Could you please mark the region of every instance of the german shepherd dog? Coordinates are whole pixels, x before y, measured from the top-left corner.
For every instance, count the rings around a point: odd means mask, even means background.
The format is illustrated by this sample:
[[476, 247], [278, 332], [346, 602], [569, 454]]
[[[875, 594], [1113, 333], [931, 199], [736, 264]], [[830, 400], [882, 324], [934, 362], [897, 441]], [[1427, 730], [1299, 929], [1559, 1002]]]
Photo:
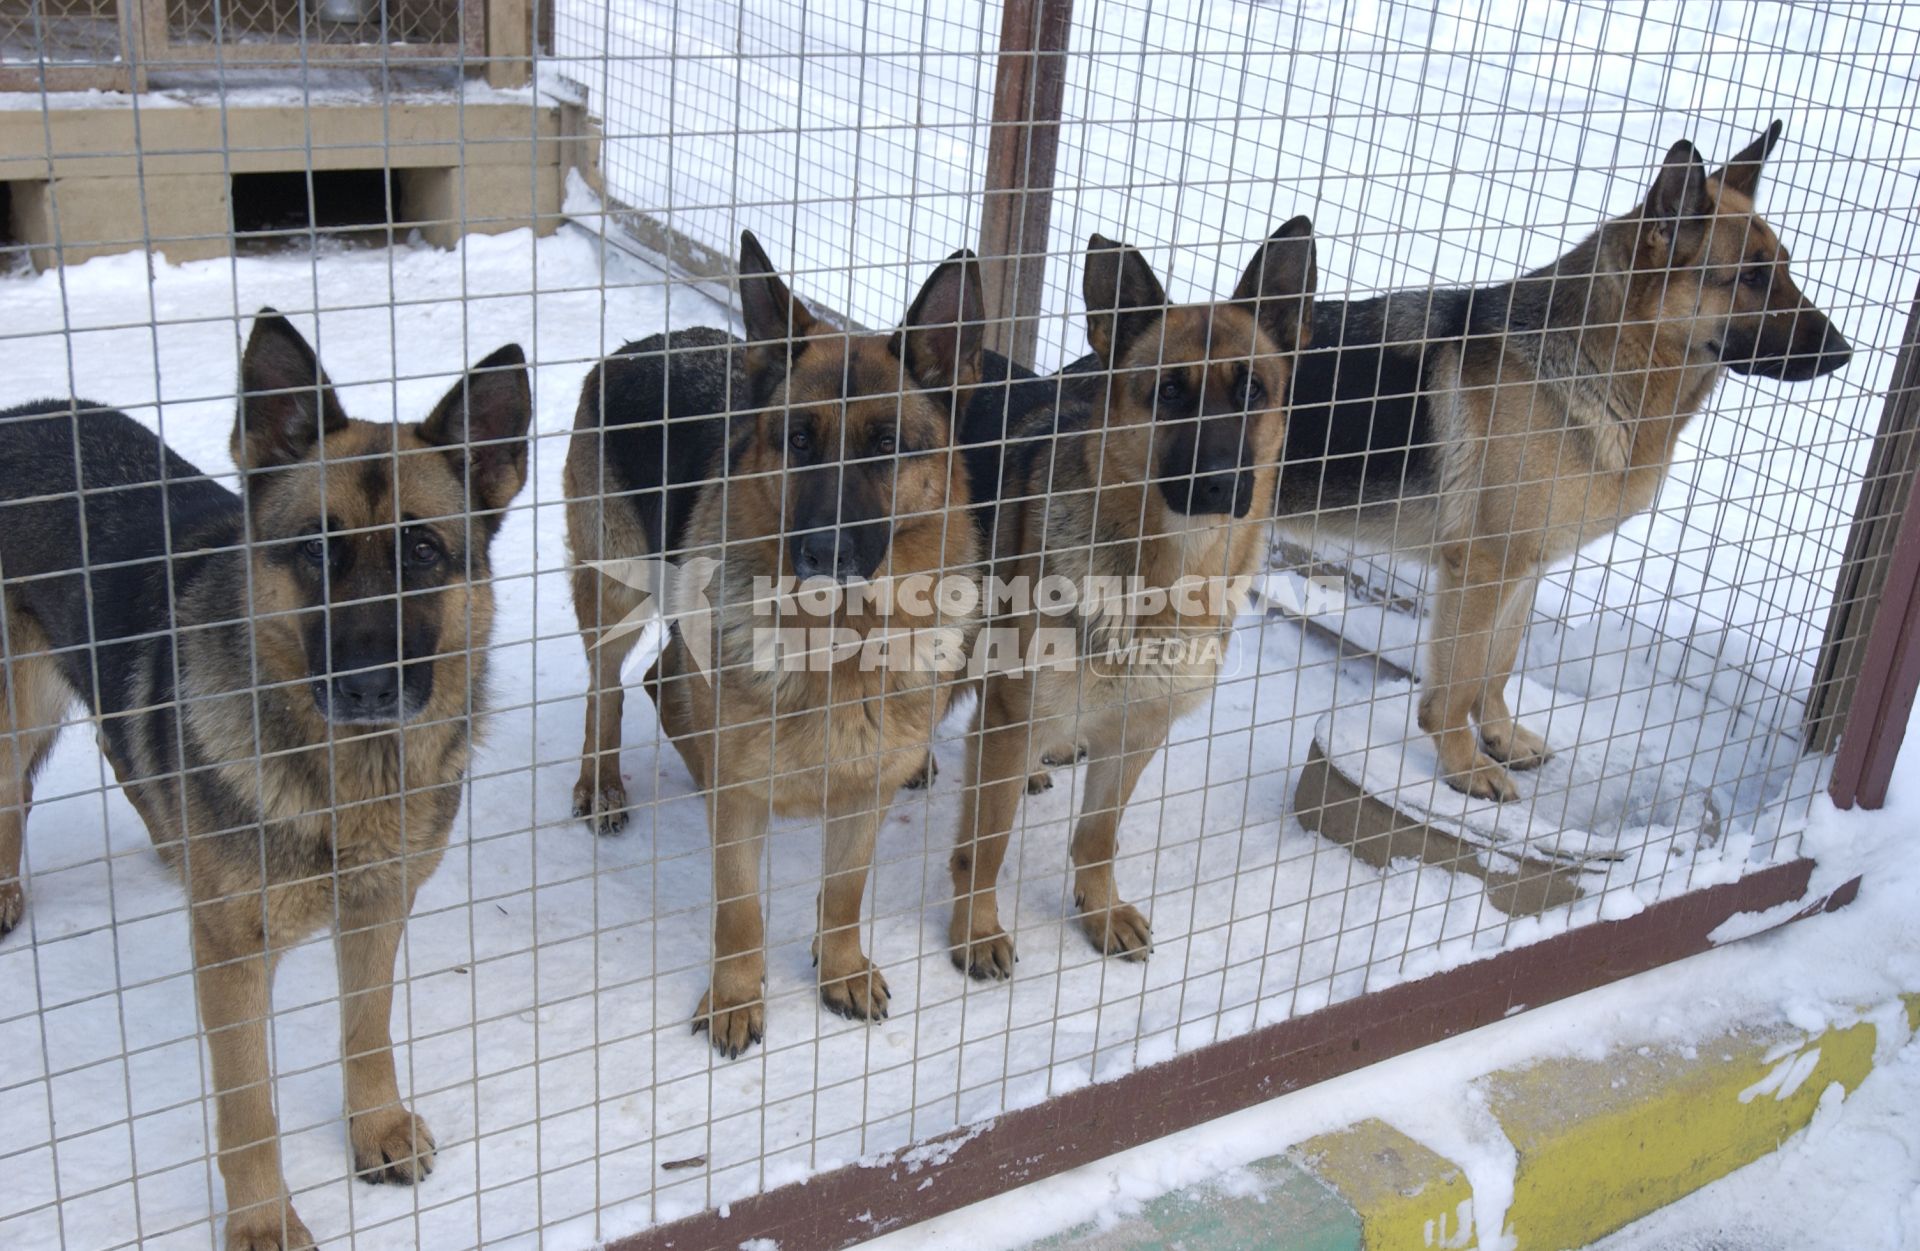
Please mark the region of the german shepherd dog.
[[965, 601], [951, 615], [934, 595], [881, 606], [849, 596], [827, 616], [801, 620], [860, 639], [947, 630], [949, 665], [874, 663], [869, 650], [769, 663], [763, 646], [775, 630], [764, 587], [783, 577], [842, 590], [979, 574], [964, 462], [951, 446], [957, 411], [979, 376], [984, 309], [977, 264], [963, 251], [935, 269], [894, 333], [846, 335], [815, 319], [782, 282], [754, 236], [742, 235], [739, 284], [747, 341], [705, 329], [654, 336], [603, 362], [585, 381], [565, 473], [576, 607], [593, 672], [577, 807], [605, 829], [626, 801], [618, 782], [621, 663], [636, 639], [614, 633], [642, 604], [639, 592], [603, 572], [605, 558], [670, 554], [717, 568], [703, 615], [681, 618], [643, 684], [706, 802], [714, 853], [715, 928], [713, 978], [693, 1021], [722, 1055], [735, 1058], [764, 1036], [764, 936], [758, 860], [772, 814], [824, 819], [825, 868], [814, 951], [823, 1002], [838, 1015], [875, 1021], [888, 1015], [888, 983], [860, 948], [861, 907], [877, 830], [897, 789], [923, 769], [933, 731], [946, 713], [976, 623]]
[[1436, 744], [1441, 770], [1452, 785], [1478, 797], [1511, 800], [1520, 794], [1508, 770], [1536, 767], [1549, 756], [1542, 737], [1516, 723], [1504, 695], [1542, 570], [1651, 505], [1668, 471], [1682, 430], [1706, 403], [1725, 371], [1789, 381], [1806, 381], [1844, 366], [1852, 348], [1789, 277], [1787, 250], [1754, 207], [1763, 164], [1783, 133], [1778, 120], [1726, 166], [1710, 174], [1690, 141], [1673, 144], [1643, 200], [1546, 267], [1507, 283], [1475, 289], [1405, 291], [1356, 302], [1321, 302], [1315, 313], [1315, 350], [1302, 355], [1295, 372], [1278, 514], [1289, 531], [1343, 533], [1432, 560], [1439, 579], [1418, 718]]
[[[1139, 251], [1094, 235], [1083, 274], [1089, 340], [1104, 372], [1061, 383], [1061, 403], [1027, 414], [1014, 429], [1003, 467], [990, 588], [1008, 587], [1008, 615], [990, 617], [981, 652], [1005, 641], [1017, 664], [986, 664], [956, 848], [950, 863], [955, 901], [949, 936], [955, 966], [983, 979], [1010, 976], [1016, 952], [998, 917], [996, 885], [1023, 790], [1037, 771], [1083, 757], [1089, 762], [1083, 808], [1071, 845], [1078, 922], [1098, 951], [1140, 961], [1150, 950], [1150, 923], [1117, 894], [1113, 873], [1118, 822], [1136, 784], [1176, 719], [1204, 703], [1215, 682], [1223, 643], [1249, 579], [1265, 561], [1293, 355], [1308, 341], [1316, 268], [1311, 222], [1300, 216], [1263, 243], [1227, 302], [1169, 307], [1165, 292]], [[1053, 578], [1086, 588], [1101, 579], [1127, 588], [1122, 598], [1081, 594], [1069, 615], [1050, 616], [1033, 589]], [[1142, 650], [1137, 645], [1154, 638], [1214, 647]], [[1064, 650], [1045, 637], [1065, 629]]]
[[247, 1250], [311, 1246], [283, 1179], [266, 1041], [272, 977], [280, 953], [323, 925], [335, 925], [342, 1000], [346, 1102], [355, 1172], [370, 1181], [416, 1182], [434, 1167], [434, 1136], [401, 1101], [390, 1046], [392, 979], [397, 944], [417, 891], [443, 856], [483, 704], [491, 610], [488, 547], [525, 474], [530, 395], [522, 349], [508, 345], [472, 369], [417, 426], [349, 420], [307, 341], [271, 308], [260, 311], [244, 353], [231, 451], [244, 485], [239, 496], [202, 473], [125, 414], [80, 401], [37, 402], [0, 414], [0, 585], [4, 590], [5, 659], [0, 691], [0, 933], [22, 919], [20, 857], [33, 780], [74, 700], [86, 703], [118, 781], [188, 891], [198, 1007], [211, 1056], [221, 1170], [228, 1200], [227, 1247]]

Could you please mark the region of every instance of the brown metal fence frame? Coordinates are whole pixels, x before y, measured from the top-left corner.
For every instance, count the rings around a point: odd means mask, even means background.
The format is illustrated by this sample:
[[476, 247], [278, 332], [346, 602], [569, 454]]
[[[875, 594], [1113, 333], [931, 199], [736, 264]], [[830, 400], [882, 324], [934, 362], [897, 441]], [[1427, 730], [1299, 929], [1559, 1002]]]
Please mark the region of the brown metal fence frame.
[[[1657, 903], [1626, 919], [1598, 922], [1208, 1045], [934, 1140], [940, 1150], [849, 1166], [615, 1241], [616, 1249], [733, 1247], [755, 1238], [771, 1238], [788, 1251], [843, 1247], [1353, 1070], [1709, 949], [1713, 932], [1731, 917], [1797, 904], [1790, 921], [1837, 909], [1856, 897], [1859, 878], [1822, 893], [1811, 890], [1815, 865], [1803, 858]], [[1807, 747], [1835, 759], [1829, 792], [1839, 807], [1878, 807], [1884, 801], [1920, 678], [1920, 502], [1911, 488], [1920, 459], [1920, 300], [1915, 300], [1849, 536], [1807, 714]], [[1072, 0], [1004, 0], [980, 235], [992, 348], [1031, 361], [1037, 337], [1073, 9]], [[465, 54], [511, 59], [500, 85], [526, 81], [525, 54], [551, 45], [552, 6], [511, 4], [466, 0]], [[672, 263], [703, 277], [719, 278], [726, 260], [662, 226], [642, 239]], [[583, 152], [597, 139], [583, 118], [566, 133]], [[654, 220], [629, 210], [622, 224], [638, 230]], [[140, 71], [132, 64], [112, 70], [122, 78]]]
[[610, 1243], [607, 1251], [658, 1251], [736, 1247], [757, 1238], [772, 1240], [785, 1251], [831, 1251], [934, 1216], [1505, 1018], [1518, 1009], [1538, 1007], [1711, 949], [1713, 931], [1731, 917], [1804, 900], [1793, 921], [1832, 911], [1854, 901], [1861, 881], [1855, 878], [1826, 894], [1807, 898], [1814, 862], [1800, 859], [1652, 905], [1629, 919], [1598, 922], [1429, 977], [1368, 994], [1079, 1089], [935, 1141], [940, 1151], [858, 1164], [731, 1203], [724, 1214], [713, 1210]]
[[[1857, 896], [1860, 878], [1809, 898], [1813, 861], [1803, 858], [1659, 903], [1628, 919], [1595, 923], [1432, 976], [1353, 999], [1091, 1085], [935, 1141], [947, 1150], [850, 1166], [613, 1242], [610, 1251], [722, 1247], [765, 1237], [792, 1251], [838, 1249], [1487, 1024], [1706, 951], [1713, 931], [1729, 918], [1801, 902], [1789, 922], [1842, 908]], [[1856, 510], [1807, 714], [1807, 749], [1835, 755], [1829, 794], [1840, 808], [1881, 806], [1920, 682], [1920, 511], [1911, 488], [1920, 459], [1920, 304], [1915, 301]], [[990, 347], [1030, 360], [1037, 335], [1072, 9], [1072, 0], [1005, 0], [981, 229]]]
[[1072, 15], [1072, 0], [1005, 0], [983, 202], [980, 251], [988, 321], [986, 346], [1019, 361], [1033, 361], [1037, 342]]
[[1920, 457], [1920, 297], [1918, 293], [1903, 334], [1867, 473], [1858, 501], [1817, 673], [1815, 697], [1808, 703], [1809, 748], [1819, 752], [1837, 749], [1829, 795], [1840, 808], [1879, 808], [1884, 801], [1920, 680], [1920, 514], [1912, 488]]

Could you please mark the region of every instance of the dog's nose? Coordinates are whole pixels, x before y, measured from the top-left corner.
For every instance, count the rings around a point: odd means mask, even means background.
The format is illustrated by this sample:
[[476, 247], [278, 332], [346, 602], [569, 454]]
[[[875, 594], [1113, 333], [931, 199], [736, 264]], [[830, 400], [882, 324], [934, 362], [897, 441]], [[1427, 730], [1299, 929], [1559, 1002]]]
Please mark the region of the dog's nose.
[[1244, 517], [1250, 508], [1253, 482], [1251, 471], [1239, 470], [1200, 475], [1187, 480], [1184, 484], [1177, 480], [1173, 483], [1173, 501], [1186, 515], [1229, 514], [1235, 517]]
[[1217, 473], [1193, 479], [1189, 503], [1189, 513], [1209, 513], [1226, 512], [1231, 509], [1238, 474]]
[[396, 669], [392, 666], [379, 666], [338, 675], [333, 679], [331, 688], [335, 715], [344, 718], [362, 719], [393, 716], [398, 713], [400, 684]]
[[1815, 372], [1823, 375], [1839, 369], [1849, 362], [1853, 350], [1850, 343], [1830, 321], [1826, 326], [1817, 353]]
[[817, 530], [801, 536], [793, 547], [792, 560], [795, 576], [802, 580], [815, 577], [826, 577], [843, 582], [856, 581], [870, 576], [876, 562], [870, 548], [877, 544], [884, 550], [884, 533], [874, 526]]
[[794, 554], [795, 575], [799, 578], [827, 577], [837, 579], [843, 576], [842, 566], [851, 562], [851, 554], [839, 540], [839, 533], [836, 529], [811, 532], [801, 537]]

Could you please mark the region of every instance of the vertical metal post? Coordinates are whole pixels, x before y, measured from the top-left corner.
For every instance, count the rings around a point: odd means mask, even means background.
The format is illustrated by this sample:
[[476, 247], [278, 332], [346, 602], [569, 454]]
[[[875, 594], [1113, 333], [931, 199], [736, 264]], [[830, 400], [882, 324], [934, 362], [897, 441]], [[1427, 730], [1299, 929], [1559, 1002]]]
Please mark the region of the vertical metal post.
[[980, 246], [987, 315], [986, 346], [1024, 364], [1032, 364], [1037, 341], [1068, 44], [1072, 19], [1072, 0], [1005, 0], [993, 105]]
[[1903, 336], [1848, 543], [1807, 712], [1807, 746], [1817, 752], [1838, 749], [1829, 792], [1838, 806], [1878, 808], [1884, 800], [1920, 678], [1920, 504], [1912, 490], [1920, 466], [1920, 297], [1918, 293]]

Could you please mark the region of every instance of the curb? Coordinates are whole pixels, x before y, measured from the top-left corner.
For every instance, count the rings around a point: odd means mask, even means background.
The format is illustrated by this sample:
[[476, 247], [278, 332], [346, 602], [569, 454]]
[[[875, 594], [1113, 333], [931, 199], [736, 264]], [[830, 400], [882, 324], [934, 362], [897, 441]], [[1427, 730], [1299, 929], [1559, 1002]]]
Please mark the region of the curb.
[[[1920, 1029], [1920, 992], [1861, 1013], [1863, 1020], [1810, 1035], [1784, 1022], [1741, 1025], [1685, 1048], [1645, 1047], [1595, 1060], [1555, 1059], [1484, 1075], [1470, 1087], [1514, 1149], [1517, 1162], [1502, 1231], [1521, 1251], [1559, 1251], [1586, 1246], [1773, 1151], [1809, 1123], [1833, 1085], [1851, 1094], [1880, 1058]], [[1132, 1251], [1180, 1247], [1190, 1251], [1406, 1251], [1478, 1247], [1472, 1187], [1465, 1169], [1381, 1121], [1367, 1120], [1302, 1142], [1245, 1170], [1254, 1180], [1228, 1194], [1204, 1187], [1161, 1196], [1134, 1215], [1100, 1228], [1085, 1225], [1034, 1245], [1052, 1251]], [[1883, 1040], [1880, 1024], [1899, 1021], [1906, 1032]]]

